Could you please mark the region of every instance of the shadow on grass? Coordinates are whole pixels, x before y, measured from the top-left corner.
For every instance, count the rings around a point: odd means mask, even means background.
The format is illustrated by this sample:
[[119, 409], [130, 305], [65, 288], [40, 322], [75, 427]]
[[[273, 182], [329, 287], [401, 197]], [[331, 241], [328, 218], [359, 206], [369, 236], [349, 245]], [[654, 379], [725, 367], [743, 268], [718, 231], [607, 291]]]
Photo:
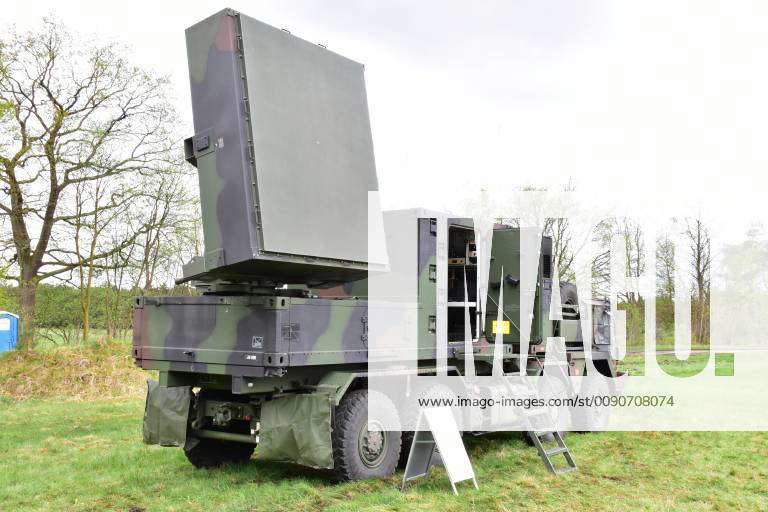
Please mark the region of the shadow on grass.
[[217, 475], [226, 476], [232, 484], [279, 484], [286, 481], [296, 481], [300, 480], [316, 486], [322, 486], [328, 484], [332, 484], [336, 482], [332, 471], [325, 469], [317, 469], [292, 463], [274, 461], [260, 460], [257, 454], [247, 462], [227, 464], [217, 468], [200, 469], [192, 468], [194, 475], [206, 479], [211, 478]]
[[[263, 460], [259, 459], [258, 452], [246, 463], [227, 464], [218, 468], [204, 469], [189, 468], [194, 472], [195, 477], [211, 478], [217, 475], [225, 476], [235, 485], [256, 483], [278, 485], [286, 481], [302, 481], [317, 487], [335, 486], [340, 483], [331, 469], [316, 469], [293, 463]], [[493, 432], [481, 435], [463, 435], [463, 441], [471, 460], [478, 462], [487, 455], [498, 453], [500, 449], [505, 447], [526, 449], [530, 447], [523, 441], [523, 432]], [[396, 478], [401, 478], [403, 468], [399, 468], [396, 474]]]

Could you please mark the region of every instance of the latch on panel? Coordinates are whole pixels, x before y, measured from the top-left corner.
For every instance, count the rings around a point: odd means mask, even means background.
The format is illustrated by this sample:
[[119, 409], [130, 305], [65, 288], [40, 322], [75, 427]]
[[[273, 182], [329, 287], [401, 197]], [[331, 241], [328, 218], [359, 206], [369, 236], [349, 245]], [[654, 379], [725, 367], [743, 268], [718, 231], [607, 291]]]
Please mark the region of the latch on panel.
[[428, 319], [428, 331], [431, 335], [432, 334], [436, 333], [436, 316], [432, 315], [430, 315]]
[[213, 137], [213, 132], [211, 128], [208, 128], [184, 140], [184, 157], [186, 161], [196, 167], [198, 166], [197, 158], [198, 158], [214, 151], [215, 149], [215, 144], [212, 144]]
[[207, 135], [202, 135], [194, 138], [194, 149], [196, 152], [200, 152], [210, 147], [210, 137]]

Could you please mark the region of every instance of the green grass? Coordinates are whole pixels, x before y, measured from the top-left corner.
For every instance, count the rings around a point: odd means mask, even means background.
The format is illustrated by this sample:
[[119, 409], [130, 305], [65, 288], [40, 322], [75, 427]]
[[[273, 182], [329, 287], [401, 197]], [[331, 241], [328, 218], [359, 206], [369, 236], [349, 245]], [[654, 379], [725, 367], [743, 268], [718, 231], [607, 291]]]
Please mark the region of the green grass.
[[[668, 374], [682, 377], [696, 375], [708, 364], [709, 359], [715, 355], [705, 354], [691, 354], [687, 360], [678, 360], [676, 356], [671, 354], [655, 355], [660, 365]], [[619, 366], [621, 371], [629, 372], [630, 375], [639, 376], [645, 375], [645, 356], [641, 354], [629, 354], [621, 361]], [[721, 354], [716, 359], [715, 374], [724, 376], [733, 375], [733, 367], [734, 363], [732, 354]]]
[[[656, 347], [656, 351], [663, 351], [674, 350], [674, 340], [657, 340]], [[639, 343], [627, 343], [627, 352], [643, 352], [645, 346], [643, 341]], [[710, 346], [706, 344], [691, 343], [691, 350], [707, 350]]]
[[130, 330], [126, 331], [121, 331], [119, 338], [108, 338], [106, 329], [89, 329], [88, 343], [83, 343], [81, 331], [73, 328], [48, 328], [40, 327], [35, 330], [34, 345], [35, 350], [39, 351], [52, 350], [63, 347], [74, 347], [92, 344], [102, 344], [108, 342], [113, 343], [117, 342], [126, 344], [130, 343], [132, 334]]
[[195, 511], [212, 510], [296, 511], [309, 510], [516, 510], [521, 508], [543, 510], [766, 510], [768, 506], [768, 434], [760, 433], [610, 433], [568, 436], [569, 443], [580, 471], [559, 477], [549, 476], [533, 448], [526, 446], [516, 434], [499, 434], [465, 439], [481, 487], [477, 492], [468, 484], [459, 484], [459, 496], [454, 498], [441, 468], [403, 494], [398, 490], [401, 474], [385, 480], [338, 484], [331, 484], [328, 473], [287, 464], [260, 462], [257, 457], [248, 464], [213, 470], [194, 470], [178, 449], [142, 445], [140, 429], [143, 404], [140, 400], [64, 403], [43, 400], [0, 404], [0, 463], [4, 480], [0, 488], [0, 510], [127, 510], [131, 509]]
[[[329, 473], [293, 465], [258, 461], [258, 452], [249, 464], [210, 470], [195, 470], [178, 449], [144, 445], [141, 441], [143, 401], [138, 397], [104, 400], [108, 377], [127, 383], [134, 378], [143, 391], [143, 373], [132, 367], [123, 346], [112, 345], [88, 350], [73, 347], [0, 359], [0, 385], [13, 399], [0, 397], [0, 510], [46, 510], [89, 511], [116, 510], [240, 511], [369, 510], [439, 510], [443, 512], [471, 510], [768, 510], [768, 433], [708, 433], [622, 432], [568, 436], [567, 440], [580, 471], [555, 478], [547, 473], [534, 449], [524, 444], [517, 433], [464, 438], [481, 488], [476, 491], [467, 483], [459, 484], [459, 497], [452, 496], [444, 471], [438, 468], [403, 494], [399, 490], [402, 473], [381, 481], [333, 484]], [[677, 362], [673, 356], [659, 356], [669, 373], [688, 374], [705, 356], [696, 354], [687, 362]], [[68, 395], [79, 389], [83, 401], [63, 401], [45, 393], [67, 377]], [[20, 381], [32, 367], [49, 370], [47, 380], [33, 379], [40, 389], [22, 387]], [[96, 368], [111, 368], [101, 383], [78, 378]], [[643, 356], [627, 356], [621, 367], [637, 375]], [[727, 371], [733, 360], [720, 360], [717, 369]], [[23, 394], [44, 398], [17, 400]]]

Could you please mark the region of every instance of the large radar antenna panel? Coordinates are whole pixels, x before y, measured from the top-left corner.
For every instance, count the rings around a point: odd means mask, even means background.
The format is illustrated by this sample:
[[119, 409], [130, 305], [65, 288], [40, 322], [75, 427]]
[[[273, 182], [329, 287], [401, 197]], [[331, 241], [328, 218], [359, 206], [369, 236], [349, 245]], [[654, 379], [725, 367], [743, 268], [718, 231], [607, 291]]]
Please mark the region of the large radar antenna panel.
[[361, 64], [251, 18], [227, 9], [189, 28], [186, 32], [195, 132], [185, 143], [186, 158], [198, 167], [206, 251], [204, 259], [184, 273], [190, 277], [204, 276], [234, 280], [271, 279], [280, 282], [313, 282], [354, 280], [365, 277], [368, 258], [368, 193], [378, 189], [363, 69]]

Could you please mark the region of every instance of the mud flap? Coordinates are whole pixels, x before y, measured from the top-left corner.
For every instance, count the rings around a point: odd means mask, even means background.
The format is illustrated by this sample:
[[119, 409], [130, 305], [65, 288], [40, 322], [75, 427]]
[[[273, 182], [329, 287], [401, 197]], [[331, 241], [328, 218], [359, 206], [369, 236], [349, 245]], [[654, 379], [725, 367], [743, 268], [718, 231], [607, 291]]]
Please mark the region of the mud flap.
[[183, 446], [186, 440], [187, 424], [191, 398], [191, 386], [167, 387], [162, 386], [155, 380], [147, 379], [148, 391], [146, 400], [143, 427], [143, 436], [145, 444], [158, 444], [162, 446]]
[[261, 409], [259, 459], [288, 461], [316, 468], [333, 468], [333, 460], [331, 440], [331, 423], [333, 395], [324, 393], [300, 394], [278, 398], [264, 403]]

